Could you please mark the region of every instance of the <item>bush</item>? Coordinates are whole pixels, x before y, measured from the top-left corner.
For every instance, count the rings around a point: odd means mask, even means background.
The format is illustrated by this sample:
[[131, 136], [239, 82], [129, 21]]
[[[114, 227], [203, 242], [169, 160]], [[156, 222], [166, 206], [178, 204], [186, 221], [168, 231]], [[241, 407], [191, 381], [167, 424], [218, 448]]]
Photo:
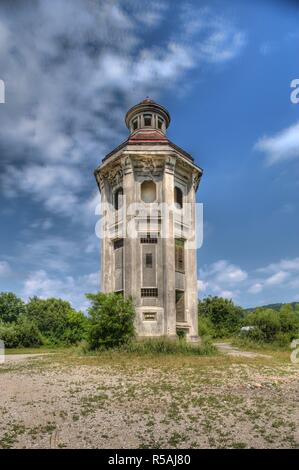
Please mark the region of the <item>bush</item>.
[[[237, 306], [230, 300], [219, 297], [212, 297], [210, 296], [199, 302], [198, 307], [199, 321], [199, 325], [205, 329], [210, 331], [213, 337], [219, 337], [230, 336], [238, 331], [242, 322], [244, 314], [242, 308]], [[203, 318], [207, 319], [206, 322], [201, 319]]]
[[25, 313], [26, 307], [23, 301], [19, 298], [13, 293], [9, 292], [0, 292], [0, 320], [6, 323], [15, 322], [19, 316]]
[[128, 342], [133, 338], [135, 333], [134, 328], [134, 323], [135, 311], [131, 299], [124, 299], [121, 295], [113, 293], [110, 294], [98, 293], [96, 294], [86, 294], [86, 296], [91, 302], [91, 306], [88, 310], [90, 318], [90, 324], [88, 336], [90, 348], [93, 349], [117, 347]]
[[200, 315], [199, 314], [198, 324], [199, 332], [199, 336], [202, 337], [210, 337], [212, 338], [217, 336], [215, 329], [211, 320], [210, 319], [210, 318]]
[[299, 335], [299, 316], [290, 305], [283, 305], [279, 311], [271, 309], [259, 308], [248, 314], [244, 322], [247, 325], [255, 326], [255, 328], [247, 333], [246, 332], [246, 337], [251, 340], [260, 343], [275, 343], [279, 346], [285, 346], [289, 345], [291, 341]]
[[77, 344], [82, 341], [87, 339], [88, 328], [89, 322], [87, 317], [83, 313], [79, 311], [79, 312], [72, 310], [67, 313], [67, 325], [62, 338], [63, 342], [67, 344]]
[[19, 318], [19, 319], [16, 325], [17, 333], [19, 342], [19, 346], [26, 347], [37, 347], [43, 344], [43, 339], [41, 334], [36, 324], [28, 319], [24, 316]]
[[68, 344], [73, 344], [78, 342], [86, 336], [87, 321], [84, 320], [84, 315], [80, 312], [75, 311], [71, 306], [69, 302], [59, 299], [54, 298], [44, 299], [46, 300], [35, 297], [30, 299], [27, 305], [27, 318], [35, 323], [38, 327], [40, 331], [50, 344], [60, 344], [65, 342]]
[[42, 336], [35, 323], [28, 320], [26, 317], [22, 316], [16, 323], [4, 323], [0, 324], [0, 337], [4, 342], [6, 348], [29, 347], [37, 347], [43, 344]]
[[245, 324], [255, 326], [256, 328], [247, 334], [254, 339], [268, 342], [274, 340], [276, 335], [280, 330], [280, 324], [279, 313], [273, 310], [269, 309], [258, 309], [253, 312], [248, 314]]
[[1, 323], [0, 326], [0, 339], [3, 341], [6, 348], [15, 348], [19, 346], [19, 341], [18, 332], [15, 324], [11, 323]]

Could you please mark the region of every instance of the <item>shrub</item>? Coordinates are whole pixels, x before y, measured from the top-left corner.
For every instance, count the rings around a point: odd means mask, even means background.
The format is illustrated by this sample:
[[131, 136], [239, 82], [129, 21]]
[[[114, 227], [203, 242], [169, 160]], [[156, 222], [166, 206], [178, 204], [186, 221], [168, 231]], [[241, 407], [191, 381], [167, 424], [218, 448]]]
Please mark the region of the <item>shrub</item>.
[[299, 317], [296, 311], [295, 312], [291, 305], [283, 305], [279, 311], [271, 309], [259, 308], [248, 314], [244, 322], [247, 325], [255, 326], [256, 328], [246, 334], [247, 338], [256, 342], [263, 343], [275, 343], [280, 347], [289, 345], [291, 341], [299, 335]]
[[42, 345], [43, 342], [41, 334], [37, 326], [34, 322], [29, 321], [25, 316], [21, 316], [16, 323], [4, 323], [0, 324], [0, 337], [4, 342], [6, 348], [27, 347], [36, 347]]
[[90, 318], [90, 324], [88, 337], [89, 343], [91, 349], [106, 348], [117, 347], [130, 341], [134, 336], [134, 323], [135, 311], [131, 299], [124, 299], [121, 295], [113, 293], [110, 294], [99, 293], [95, 294], [86, 294], [86, 297], [91, 301], [91, 306], [88, 310]]
[[79, 311], [79, 312], [72, 310], [67, 313], [67, 325], [63, 335], [63, 342], [67, 344], [76, 344], [86, 339], [87, 339], [87, 335], [89, 322], [87, 317], [83, 313]]
[[202, 337], [207, 337], [205, 336], [212, 337], [212, 338], [217, 336], [215, 329], [212, 322], [209, 317], [204, 317], [206, 316], [199, 315], [198, 324], [199, 332], [199, 336]]
[[276, 335], [280, 330], [280, 324], [279, 313], [273, 310], [269, 309], [262, 309], [262, 308], [248, 314], [246, 318], [246, 324], [249, 325], [256, 326], [256, 328], [249, 332], [249, 337], [261, 341], [269, 342], [274, 340]]
[[15, 322], [21, 314], [25, 313], [26, 308], [24, 302], [13, 293], [9, 292], [0, 292], [0, 320], [7, 323]]
[[15, 324], [13, 323], [1, 323], [0, 326], [0, 338], [4, 343], [6, 348], [15, 348], [19, 346], [19, 341], [18, 332]]
[[[237, 306], [230, 300], [219, 297], [214, 297], [210, 296], [199, 302], [198, 306], [199, 320], [199, 324], [205, 328], [208, 328], [214, 337], [219, 337], [228, 336], [235, 333], [239, 330], [244, 314], [242, 308]], [[206, 323], [202, 322], [201, 317], [209, 319]]]
[[66, 342], [68, 344], [78, 343], [86, 334], [86, 323], [81, 312], [74, 311], [69, 302], [57, 298], [41, 299], [35, 297], [30, 299], [27, 305], [27, 318], [32, 321], [35, 322], [43, 336], [51, 343], [58, 344]]
[[37, 347], [43, 344], [42, 336], [35, 322], [31, 321], [24, 316], [21, 316], [18, 321], [16, 325], [17, 333], [19, 342], [19, 346], [26, 347]]

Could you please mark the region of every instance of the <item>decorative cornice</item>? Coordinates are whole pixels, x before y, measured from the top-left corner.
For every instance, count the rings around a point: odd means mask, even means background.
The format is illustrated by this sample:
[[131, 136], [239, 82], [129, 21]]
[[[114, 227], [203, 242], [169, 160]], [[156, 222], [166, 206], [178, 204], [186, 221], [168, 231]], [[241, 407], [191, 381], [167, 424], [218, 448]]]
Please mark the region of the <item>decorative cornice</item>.
[[194, 169], [192, 173], [192, 184], [195, 191], [196, 192], [198, 188], [200, 181], [202, 175], [201, 174], [199, 171]]
[[165, 161], [165, 173], [172, 174], [174, 174], [174, 172], [176, 164], [176, 157], [172, 156], [168, 156]]

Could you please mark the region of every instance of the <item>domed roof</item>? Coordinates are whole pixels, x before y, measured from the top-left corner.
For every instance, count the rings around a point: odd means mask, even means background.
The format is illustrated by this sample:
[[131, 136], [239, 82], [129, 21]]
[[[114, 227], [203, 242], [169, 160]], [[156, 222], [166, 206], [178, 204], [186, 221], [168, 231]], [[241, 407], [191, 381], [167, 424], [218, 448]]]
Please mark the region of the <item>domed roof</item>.
[[126, 126], [129, 128], [129, 124], [133, 117], [137, 114], [144, 112], [156, 112], [156, 113], [161, 115], [165, 120], [166, 125], [166, 129], [168, 127], [171, 119], [168, 110], [148, 97], [145, 98], [145, 99], [131, 108], [130, 108], [126, 114], [125, 119]]

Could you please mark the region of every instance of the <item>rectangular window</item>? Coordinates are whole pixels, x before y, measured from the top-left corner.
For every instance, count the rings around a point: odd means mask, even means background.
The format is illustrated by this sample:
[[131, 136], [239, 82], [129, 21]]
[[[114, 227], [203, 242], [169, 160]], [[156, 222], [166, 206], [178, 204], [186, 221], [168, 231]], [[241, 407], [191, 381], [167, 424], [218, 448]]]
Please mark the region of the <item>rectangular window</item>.
[[117, 239], [119, 240], [115, 240], [114, 243], [114, 250], [115, 250], [119, 248], [123, 247], [123, 239]]
[[158, 289], [156, 288], [142, 288], [141, 291], [141, 297], [158, 297]]
[[158, 241], [157, 236], [159, 236], [159, 234], [155, 233], [149, 233], [145, 234], [142, 234], [141, 238], [140, 239], [140, 243], [143, 244], [157, 244]]
[[153, 263], [152, 262], [152, 254], [150, 253], [146, 253], [145, 260], [145, 264], [147, 268], [152, 268]]
[[184, 246], [184, 240], [178, 239], [176, 239], [175, 242], [175, 270], [182, 273], [185, 273]]
[[144, 321], [156, 321], [157, 317], [156, 319], [156, 312], [143, 312], [143, 317]]
[[161, 129], [162, 129], [163, 121], [161, 118], [158, 118], [158, 128]]
[[184, 293], [185, 292], [176, 290], [175, 292], [176, 306], [176, 320], [177, 322], [181, 322], [185, 321], [185, 308]]

